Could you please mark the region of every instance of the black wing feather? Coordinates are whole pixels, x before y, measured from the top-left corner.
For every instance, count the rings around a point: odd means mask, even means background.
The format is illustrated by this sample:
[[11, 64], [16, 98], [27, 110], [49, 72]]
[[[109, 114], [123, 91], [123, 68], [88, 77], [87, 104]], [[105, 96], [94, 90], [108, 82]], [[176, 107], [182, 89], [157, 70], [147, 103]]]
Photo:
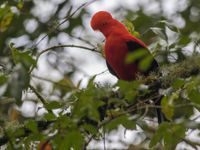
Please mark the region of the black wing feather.
[[[143, 49], [146, 49], [144, 46], [135, 41], [132, 40], [127, 42], [127, 46], [129, 50], [129, 52], [132, 52]], [[140, 72], [144, 75], [148, 75], [151, 73], [149, 72], [156, 71], [157, 71], [159, 67], [158, 63], [157, 62], [154, 58], [153, 61], [152, 61], [150, 66], [147, 70], [143, 71]], [[141, 59], [136, 60], [134, 63], [137, 64], [141, 61], [142, 57]], [[149, 54], [150, 55], [151, 55], [150, 51]]]
[[108, 69], [110, 73], [118, 78], [117, 74], [115, 72], [107, 61], [106, 60], [106, 64]]
[[[128, 48], [130, 52], [137, 51], [137, 50], [146, 48], [140, 44], [134, 41], [128, 41], [127, 44]], [[149, 68], [144, 72], [145, 71], [141, 71], [144, 75], [148, 75], [151, 73], [149, 72], [156, 71], [157, 71], [159, 67], [159, 66], [156, 60], [154, 58]], [[167, 121], [167, 120], [164, 114], [162, 113], [161, 108], [156, 108], [156, 110], [158, 121], [159, 124], [163, 122], [163, 121]], [[158, 100], [157, 98], [155, 99], [152, 100], [155, 102], [155, 105], [160, 106], [161, 100], [163, 96], [161, 96]], [[139, 63], [140, 59], [135, 62], [133, 63], [137, 63], [135, 64]], [[151, 55], [150, 53], [149, 51], [149, 55]]]

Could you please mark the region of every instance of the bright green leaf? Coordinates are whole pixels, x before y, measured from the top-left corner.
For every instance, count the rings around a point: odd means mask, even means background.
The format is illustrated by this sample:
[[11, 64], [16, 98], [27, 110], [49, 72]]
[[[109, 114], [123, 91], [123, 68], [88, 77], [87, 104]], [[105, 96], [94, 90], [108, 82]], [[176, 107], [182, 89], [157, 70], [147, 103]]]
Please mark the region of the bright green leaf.
[[190, 93], [188, 95], [189, 99], [194, 103], [200, 105], [200, 92], [196, 90], [194, 90], [190, 91]]
[[34, 65], [32, 66], [36, 66], [36, 62], [34, 58], [30, 55], [29, 56], [29, 52], [23, 52], [15, 48], [13, 42], [12, 44], [11, 42], [10, 47], [12, 51], [12, 56], [13, 60], [16, 64], [20, 63], [23, 64], [26, 69], [29, 69], [30, 67], [30, 66]]
[[126, 100], [130, 102], [133, 102], [134, 101], [137, 94], [140, 83], [137, 81], [129, 82], [121, 80], [119, 80], [117, 84], [117, 86], [121, 87], [120, 88], [119, 90], [123, 93]]
[[173, 104], [165, 95], [162, 99], [161, 103], [162, 111], [162, 113], [163, 111], [167, 119], [171, 120], [174, 114], [174, 109]]
[[181, 88], [184, 84], [186, 82], [182, 79], [177, 79], [172, 83], [172, 87], [176, 89], [177, 89]]
[[52, 101], [46, 104], [48, 105], [44, 106], [49, 110], [61, 108], [62, 105], [57, 101]]
[[141, 60], [139, 64], [139, 68], [143, 71], [145, 71], [149, 69], [151, 65], [153, 60], [154, 60], [152, 56], [150, 55], [147, 56]]
[[169, 127], [170, 127], [169, 123], [163, 122], [165, 123], [160, 124], [157, 131], [156, 132], [152, 138], [150, 142], [149, 147], [151, 148], [157, 144], [157, 143], [161, 141], [165, 133], [165, 131], [166, 133]]
[[0, 85], [2, 85], [7, 82], [7, 78], [8, 80], [7, 76], [3, 75], [0, 75]]
[[181, 141], [182, 141], [182, 138], [185, 137], [185, 132], [186, 132], [185, 128], [183, 124], [174, 124], [173, 126], [172, 124], [165, 134], [163, 134], [164, 144], [165, 149], [168, 150], [175, 149], [176, 145]]
[[136, 127], [136, 126], [135, 122], [129, 119], [128, 116], [121, 116], [119, 117], [118, 117], [110, 121], [105, 125], [105, 129], [109, 132], [115, 129], [117, 129], [117, 128], [119, 125], [123, 125], [125, 128], [130, 129], [135, 129]]
[[24, 5], [24, 1], [22, 0], [18, 0], [17, 8], [18, 7], [20, 9], [22, 9]]
[[10, 6], [6, 5], [5, 8], [1, 8], [0, 6], [0, 32], [5, 32], [8, 28], [10, 26], [11, 22], [13, 19], [14, 14], [12, 12], [10, 8]]
[[191, 39], [187, 36], [182, 35], [179, 39], [178, 43], [181, 45], [186, 45], [191, 42]]
[[44, 118], [47, 120], [51, 120], [49, 121], [54, 120], [56, 119], [56, 116], [52, 113], [46, 113], [44, 116]]
[[139, 50], [129, 53], [127, 57], [126, 58], [125, 62], [128, 63], [132, 63], [138, 61], [136, 60], [141, 60], [142, 59], [150, 53], [145, 49], [139, 49]]
[[32, 131], [33, 132], [37, 132], [38, 130], [36, 121], [32, 120], [28, 120], [25, 124], [25, 127]]
[[125, 25], [129, 32], [130, 33], [136, 37], [139, 37], [140, 36], [139, 32], [135, 31], [135, 28], [132, 22], [128, 20], [125, 20], [121, 22]]
[[64, 138], [60, 144], [59, 149], [62, 150], [66, 149], [68, 150], [70, 149], [79, 150], [83, 148], [84, 140], [84, 139], [80, 132], [78, 131], [80, 130], [76, 130], [72, 129], [73, 130], [68, 130], [68, 132], [66, 134]]
[[95, 126], [88, 124], [84, 124], [82, 127], [88, 132], [91, 134], [97, 134], [98, 132], [97, 128]]

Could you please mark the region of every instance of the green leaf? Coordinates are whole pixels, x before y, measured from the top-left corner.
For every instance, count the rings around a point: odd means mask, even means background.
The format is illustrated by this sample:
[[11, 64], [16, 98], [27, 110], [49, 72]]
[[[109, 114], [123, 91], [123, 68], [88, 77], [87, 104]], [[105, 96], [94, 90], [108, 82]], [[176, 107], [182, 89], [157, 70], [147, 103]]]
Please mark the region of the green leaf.
[[98, 110], [100, 106], [104, 105], [104, 102], [98, 99], [103, 96], [104, 93], [102, 92], [101, 88], [99, 88], [95, 87], [94, 83], [89, 82], [87, 89], [83, 90], [80, 90], [80, 91], [75, 94], [77, 95], [75, 95], [77, 99], [76, 103], [74, 103], [74, 109], [72, 111], [73, 116], [78, 119], [81, 119], [82, 117], [86, 117], [86, 116], [91, 119], [95, 121], [99, 121], [100, 117], [99, 112]]
[[174, 109], [173, 105], [172, 100], [168, 99], [165, 95], [162, 99], [161, 103], [162, 111], [165, 115], [167, 119], [171, 120], [174, 114]]
[[135, 30], [134, 26], [132, 22], [128, 20], [123, 20], [122, 22], [127, 28], [129, 32], [131, 32]]
[[150, 66], [153, 60], [153, 56], [151, 55], [147, 49], [139, 49], [135, 51], [128, 54], [125, 61], [128, 64], [135, 62], [139, 63], [139, 68], [144, 71], [146, 71]]
[[65, 115], [60, 115], [57, 119], [54, 125], [55, 128], [60, 128], [65, 129], [63, 128], [73, 127], [77, 125], [71, 120], [72, 119]]
[[152, 138], [150, 142], [149, 147], [151, 148], [157, 144], [159, 142], [160, 142], [163, 137], [165, 133], [165, 131], [166, 133], [169, 127], [170, 127], [169, 123], [163, 122], [164, 123], [160, 124], [157, 131]]
[[6, 83], [8, 79], [7, 76], [3, 75], [0, 75], [0, 85], [2, 85]]
[[16, 130], [16, 129], [12, 131], [13, 133], [9, 136], [14, 137], [19, 137], [25, 134], [25, 130], [23, 128], [19, 128], [19, 129]]
[[79, 150], [83, 148], [84, 140], [83, 136], [81, 134], [77, 128], [77, 130], [73, 129], [72, 130], [68, 130], [68, 131], [65, 136], [64, 138], [60, 144], [59, 149], [62, 150], [66, 149], [68, 150], [70, 149]]
[[189, 94], [188, 95], [188, 96], [190, 100], [191, 101], [196, 104], [200, 105], [200, 92], [196, 90], [191, 90]]
[[118, 129], [116, 128], [120, 125], [122, 125], [127, 129], [135, 129], [136, 127], [136, 126], [135, 122], [129, 119], [128, 116], [122, 116], [115, 118], [108, 123], [104, 126], [107, 132], [109, 132], [115, 129]]
[[182, 124], [171, 124], [167, 122], [163, 122], [165, 123], [160, 124], [157, 131], [156, 132], [153, 136], [150, 142], [149, 147], [151, 148], [161, 141], [162, 141], [163, 138], [164, 142], [164, 147], [165, 147], [164, 149], [168, 150], [175, 149], [176, 145], [180, 142], [185, 135], [185, 130], [186, 132], [185, 126]]
[[161, 38], [166, 41], [168, 41], [168, 38], [164, 30], [164, 29], [159, 28], [155, 27], [151, 27], [150, 29], [157, 35]]
[[16, 64], [20, 63], [23, 64], [26, 69], [29, 69], [32, 65], [35, 66], [36, 66], [36, 62], [34, 58], [33, 59], [31, 55], [29, 55], [29, 52], [23, 52], [15, 48], [13, 42], [12, 44], [11, 42], [10, 47], [12, 51], [12, 56], [13, 60], [15, 63]]
[[125, 20], [121, 22], [125, 25], [129, 32], [130, 33], [136, 37], [139, 37], [140, 36], [139, 32], [135, 31], [135, 28], [132, 22], [128, 20]]
[[53, 109], [57, 109], [62, 107], [61, 103], [57, 101], [50, 101], [52, 102], [48, 102], [46, 106], [45, 105], [46, 109], [52, 110]]
[[190, 43], [191, 41], [191, 39], [187, 36], [181, 35], [181, 37], [179, 39], [178, 44], [182, 45], [186, 45]]
[[179, 32], [178, 33], [180, 32], [178, 28], [176, 28], [178, 27], [170, 23], [165, 20], [161, 20], [163, 21], [159, 21], [159, 22], [164, 24], [165, 25], [171, 30], [175, 32]]
[[52, 121], [50, 120], [55, 120], [56, 118], [56, 116], [52, 113], [47, 113], [44, 115], [44, 119], [48, 120]]
[[25, 140], [26, 144], [28, 141], [30, 143], [34, 141], [42, 141], [46, 138], [45, 135], [44, 136], [42, 132], [36, 132], [32, 134], [31, 133], [28, 137], [27, 136]]
[[194, 107], [191, 105], [191, 101], [187, 99], [181, 98], [183, 97], [180, 97], [174, 101], [174, 105], [177, 106], [175, 105], [180, 105], [180, 104], [184, 106], [182, 107], [175, 107], [174, 110], [174, 114], [173, 118], [182, 118], [180, 119], [184, 118], [186, 119], [191, 117], [193, 114]]
[[85, 130], [91, 134], [97, 134], [98, 133], [98, 129], [94, 126], [89, 124], [85, 124], [81, 126], [85, 129]]
[[182, 124], [173, 124], [175, 125], [171, 125], [167, 131], [167, 133], [166, 131], [163, 135], [164, 143], [164, 148], [167, 150], [175, 149], [176, 145], [181, 141], [182, 141], [182, 138], [186, 136], [185, 135], [186, 130], [184, 125]]
[[172, 87], [176, 89], [178, 89], [182, 87], [185, 83], [186, 82], [182, 79], [177, 79], [172, 83]]
[[127, 100], [129, 102], [133, 102], [135, 99], [137, 95], [138, 89], [140, 85], [141, 84], [137, 81], [127, 82], [128, 81], [118, 80], [117, 86], [121, 87], [120, 88], [119, 90], [124, 94], [125, 100]]
[[133, 121], [127, 118], [127, 119], [124, 120], [124, 122], [122, 122], [122, 124], [126, 129], [130, 129], [131, 130], [136, 129], [136, 125], [135, 121]]
[[165, 132], [164, 136], [163, 134], [164, 144], [165, 150], [169, 150], [174, 149], [173, 146], [174, 146], [173, 141], [175, 137], [171, 136], [173, 135], [169, 133], [171, 132]]
[[33, 132], [38, 132], [38, 130], [37, 126], [36, 121], [32, 120], [28, 120], [25, 124], [25, 127], [32, 131]]
[[135, 62], [135, 61], [143, 59], [143, 58], [149, 54], [149, 52], [145, 49], [139, 49], [139, 50], [129, 53], [126, 58], [125, 62], [129, 64]]
[[9, 27], [13, 19], [14, 14], [12, 12], [10, 8], [11, 7], [7, 5], [3, 8], [0, 7], [0, 32], [5, 32]]
[[152, 61], [155, 59], [150, 55], [147, 56], [143, 59], [141, 60], [139, 64], [139, 68], [143, 71], [145, 71], [149, 69], [152, 63]]
[[24, 5], [24, 1], [22, 0], [18, 0], [17, 8], [18, 7], [20, 9], [22, 9]]

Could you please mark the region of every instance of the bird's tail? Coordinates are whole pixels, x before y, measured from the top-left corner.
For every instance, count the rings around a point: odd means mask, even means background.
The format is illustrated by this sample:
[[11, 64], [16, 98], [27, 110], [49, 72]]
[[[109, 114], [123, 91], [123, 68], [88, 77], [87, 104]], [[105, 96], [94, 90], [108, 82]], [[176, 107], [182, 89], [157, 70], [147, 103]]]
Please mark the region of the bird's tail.
[[165, 121], [168, 121], [164, 114], [162, 112], [160, 107], [161, 105], [161, 101], [163, 97], [164, 96], [160, 96], [155, 102], [155, 105], [159, 107], [156, 108], [156, 110], [158, 121], [159, 125], [160, 124]]

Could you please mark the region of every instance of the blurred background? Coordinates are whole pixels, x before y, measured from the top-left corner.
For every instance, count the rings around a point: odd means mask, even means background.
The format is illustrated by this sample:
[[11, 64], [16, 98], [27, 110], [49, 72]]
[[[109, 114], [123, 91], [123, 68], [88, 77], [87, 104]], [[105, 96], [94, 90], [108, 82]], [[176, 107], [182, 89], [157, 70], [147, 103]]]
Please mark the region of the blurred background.
[[[200, 0], [122, 0], [95, 0], [91, 1], [85, 0], [17, 0], [0, 1], [0, 70], [5, 73], [10, 74], [11, 78], [5, 83], [2, 78], [0, 81], [1, 85], [0, 89], [1, 103], [0, 116], [7, 116], [12, 120], [18, 116], [18, 111], [21, 112], [23, 117], [32, 118], [40, 116], [46, 111], [41, 104], [35, 101], [35, 95], [30, 92], [24, 92], [20, 94], [20, 90], [24, 88], [24, 83], [27, 77], [20, 65], [15, 66], [11, 57], [12, 53], [11, 50], [12, 45], [19, 50], [30, 53], [35, 59], [43, 51], [50, 47], [60, 45], [75, 45], [82, 46], [99, 51], [97, 52], [75, 47], [62, 47], [47, 51], [40, 56], [37, 63], [37, 67], [33, 69], [30, 80], [33, 85], [37, 87], [44, 96], [51, 100], [66, 99], [66, 94], [73, 85], [83, 89], [87, 84], [89, 79], [96, 74], [95, 82], [104, 85], [112, 85], [118, 80], [108, 72], [102, 53], [104, 38], [100, 33], [92, 31], [90, 24], [91, 15], [100, 10], [105, 10], [111, 12], [114, 18], [120, 21], [131, 22], [130, 29], [139, 33], [138, 37], [144, 41], [148, 45], [150, 50], [156, 57], [160, 65], [179, 62], [189, 55], [194, 55], [200, 50], [199, 46], [200, 34]], [[139, 131], [125, 131], [121, 129], [116, 133], [116, 132], [110, 134], [107, 143], [108, 147], [115, 148], [125, 147], [131, 143], [139, 144], [143, 137]], [[93, 142], [90, 147], [96, 146], [96, 148], [102, 147], [103, 143], [99, 142], [97, 143]], [[19, 98], [18, 107], [12, 99], [12, 96]], [[195, 131], [190, 137], [196, 139], [199, 131]], [[59, 82], [65, 84], [69, 89], [58, 86]], [[140, 137], [133, 142], [134, 135], [140, 135]], [[179, 148], [180, 149], [184, 147], [183, 143]], [[59, 112], [59, 109], [54, 111]]]

